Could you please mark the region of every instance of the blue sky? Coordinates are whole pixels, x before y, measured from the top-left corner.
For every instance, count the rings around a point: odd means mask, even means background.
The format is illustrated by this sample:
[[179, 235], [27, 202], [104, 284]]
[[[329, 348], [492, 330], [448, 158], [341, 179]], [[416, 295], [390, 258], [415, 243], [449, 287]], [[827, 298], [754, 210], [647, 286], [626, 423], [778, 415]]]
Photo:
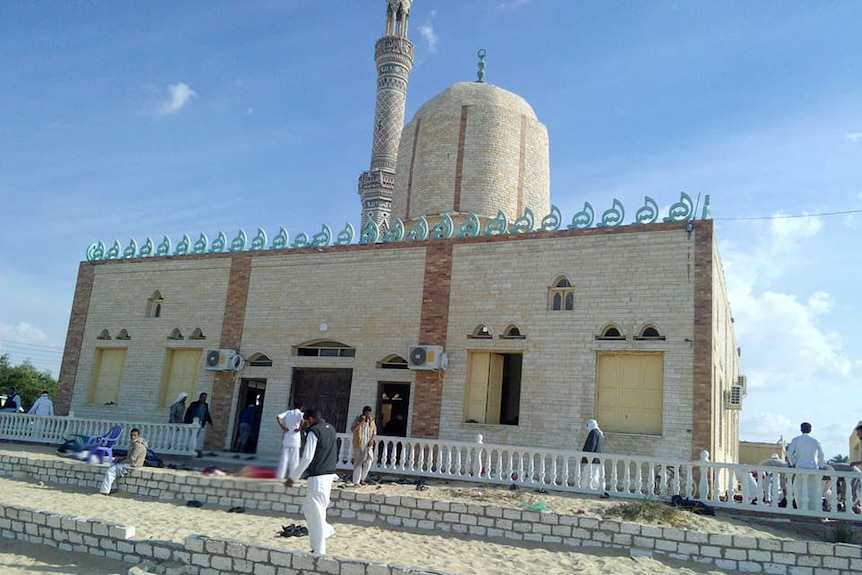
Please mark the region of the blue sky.
[[[632, 211], [647, 194], [666, 207], [682, 192], [710, 195], [749, 392], [742, 414], [742, 439], [772, 441], [797, 435], [799, 421], [810, 420], [828, 455], [847, 452], [847, 437], [862, 413], [862, 347], [858, 291], [862, 184], [862, 2], [697, 1], [415, 0], [409, 25], [418, 53], [408, 92], [408, 119], [420, 104], [456, 81], [475, 80], [477, 49], [487, 49], [486, 80], [526, 97], [550, 132], [553, 201], [568, 219], [587, 201], [602, 210], [617, 197]], [[4, 2], [0, 12], [0, 203], [3, 209], [0, 261], [0, 351], [58, 373], [78, 265], [90, 243], [182, 237], [257, 230], [315, 233], [324, 222], [339, 231], [348, 220], [358, 227], [357, 177], [369, 164], [375, 85], [373, 44], [383, 31], [384, 0], [325, 2], [312, 0], [186, 2]]]

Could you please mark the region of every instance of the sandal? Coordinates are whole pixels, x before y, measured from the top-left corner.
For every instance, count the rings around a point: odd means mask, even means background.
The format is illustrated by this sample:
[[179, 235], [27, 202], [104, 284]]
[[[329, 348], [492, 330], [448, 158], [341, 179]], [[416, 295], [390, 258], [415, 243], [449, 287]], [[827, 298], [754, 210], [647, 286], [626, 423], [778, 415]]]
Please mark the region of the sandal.
[[199, 508], [203, 506], [203, 503], [197, 500], [189, 500], [186, 505], [189, 507]]
[[236, 506], [231, 508], [227, 511], [230, 513], [243, 513], [246, 511], [244, 507], [238, 506]]

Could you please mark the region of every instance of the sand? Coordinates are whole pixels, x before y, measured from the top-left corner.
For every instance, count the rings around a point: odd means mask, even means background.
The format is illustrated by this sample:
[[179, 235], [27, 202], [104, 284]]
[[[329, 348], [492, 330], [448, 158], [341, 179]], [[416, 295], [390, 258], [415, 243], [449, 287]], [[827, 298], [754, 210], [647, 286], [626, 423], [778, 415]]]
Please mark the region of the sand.
[[[629, 557], [627, 549], [577, 548], [521, 542], [502, 543], [469, 536], [351, 523], [335, 518], [336, 535], [328, 540], [328, 553], [333, 556], [421, 567], [442, 572], [469, 575], [495, 575], [501, 573], [585, 573], [608, 572], [623, 574], [700, 573], [725, 573], [715, 567], [665, 558]], [[120, 491], [107, 498], [96, 493], [96, 487], [58, 486], [0, 478], [0, 491], [6, 500], [46, 511], [135, 525], [137, 540], [155, 540], [180, 542], [191, 533], [230, 539], [282, 549], [310, 551], [307, 537], [285, 538], [276, 536], [282, 525], [304, 521], [300, 515], [285, 516], [271, 512], [252, 510], [240, 514], [212, 505], [194, 509], [178, 503], [135, 498]], [[442, 499], [485, 502], [514, 507], [541, 502], [550, 510], [602, 517], [621, 500], [547, 493], [470, 485], [429, 484], [427, 490], [417, 491], [415, 485], [384, 482], [380, 485], [355, 488], [390, 495], [407, 495]], [[93, 559], [86, 566], [81, 558], [66, 559], [67, 563], [60, 563], [27, 545], [19, 544], [17, 549], [7, 550], [7, 540], [3, 540], [0, 558], [3, 573], [116, 573], [117, 562]], [[725, 517], [704, 517], [684, 513], [689, 528], [720, 533], [766, 536], [789, 536], [785, 530], [755, 525]]]

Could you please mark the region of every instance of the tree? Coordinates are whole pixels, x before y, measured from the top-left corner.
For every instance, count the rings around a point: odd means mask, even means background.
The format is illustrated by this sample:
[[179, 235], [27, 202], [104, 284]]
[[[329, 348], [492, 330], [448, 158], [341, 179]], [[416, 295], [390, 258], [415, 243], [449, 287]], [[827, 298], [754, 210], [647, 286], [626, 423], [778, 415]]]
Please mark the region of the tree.
[[0, 392], [4, 393], [11, 387], [15, 387], [22, 399], [23, 406], [28, 407], [36, 400], [43, 391], [47, 391], [53, 399], [57, 389], [57, 381], [52, 378], [49, 371], [39, 371], [27, 360], [17, 365], [12, 365], [7, 354], [1, 354], [0, 359]]
[[847, 456], [838, 454], [829, 459], [828, 463], [849, 463], [849, 457]]

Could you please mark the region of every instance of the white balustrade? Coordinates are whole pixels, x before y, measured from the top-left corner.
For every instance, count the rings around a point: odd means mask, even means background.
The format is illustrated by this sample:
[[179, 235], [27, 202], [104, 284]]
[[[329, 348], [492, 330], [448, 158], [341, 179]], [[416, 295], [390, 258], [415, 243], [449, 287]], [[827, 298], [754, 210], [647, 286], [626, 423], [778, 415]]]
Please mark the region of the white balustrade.
[[60, 445], [63, 441], [78, 436], [102, 436], [113, 426], [122, 425], [125, 432], [114, 446], [119, 449], [128, 449], [128, 433], [133, 428], [138, 428], [152, 450], [161, 455], [194, 455], [197, 438], [200, 427], [193, 424], [170, 424], [86, 419], [58, 416], [43, 416], [9, 413], [0, 413], [0, 439], [16, 441]]
[[[707, 452], [702, 452], [699, 460], [670, 460], [613, 454], [599, 454], [483, 443], [477, 435], [477, 442], [468, 442], [402, 437], [377, 436], [372, 471], [409, 476], [546, 489], [550, 490], [598, 494], [605, 492], [616, 498], [667, 500], [674, 496], [696, 500], [718, 508], [755, 510], [764, 513], [862, 520], [853, 510], [859, 509], [862, 492], [862, 473], [855, 471], [809, 470], [779, 467], [711, 462]], [[72, 417], [40, 416], [0, 412], [0, 439], [58, 445], [74, 435], [104, 435], [113, 425], [124, 425], [124, 432], [116, 447], [127, 448], [129, 431], [136, 426], [156, 453], [166, 455], [194, 455], [199, 426], [195, 425], [81, 419]], [[352, 469], [352, 434], [344, 433], [338, 436], [338, 469]]]

